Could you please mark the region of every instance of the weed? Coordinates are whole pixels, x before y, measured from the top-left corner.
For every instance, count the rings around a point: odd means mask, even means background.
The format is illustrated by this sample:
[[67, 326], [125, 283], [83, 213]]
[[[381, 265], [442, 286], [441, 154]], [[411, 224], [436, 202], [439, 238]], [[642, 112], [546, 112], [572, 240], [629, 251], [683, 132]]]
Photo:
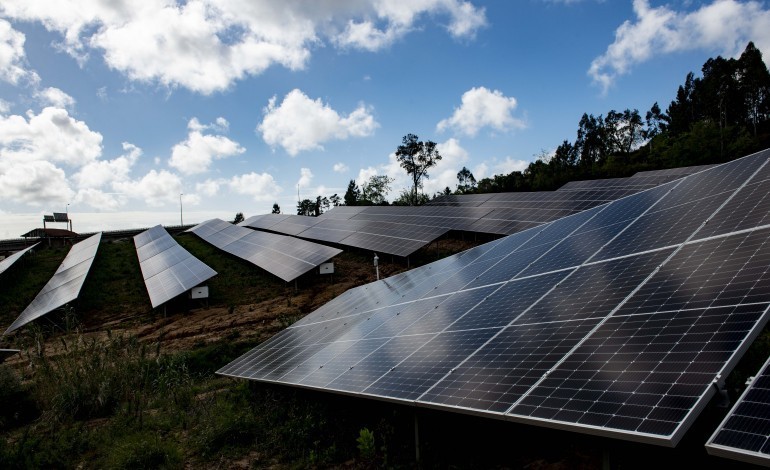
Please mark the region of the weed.
[[370, 462], [374, 460], [376, 452], [374, 433], [366, 427], [359, 430], [359, 435], [356, 440], [359, 453], [362, 459], [367, 462]]

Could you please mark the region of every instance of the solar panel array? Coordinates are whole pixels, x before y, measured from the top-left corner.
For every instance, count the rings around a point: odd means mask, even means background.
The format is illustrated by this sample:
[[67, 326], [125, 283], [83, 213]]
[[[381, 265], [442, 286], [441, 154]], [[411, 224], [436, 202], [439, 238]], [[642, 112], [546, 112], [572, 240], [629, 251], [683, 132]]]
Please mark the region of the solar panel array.
[[35, 248], [39, 243], [35, 244], [17, 252], [9, 256], [0, 262], [0, 274], [1, 274], [11, 267], [15, 262], [25, 254]]
[[162, 304], [204, 282], [218, 273], [193, 256], [178, 244], [160, 224], [135, 236], [134, 241], [143, 277], [153, 308]]
[[250, 262], [288, 282], [313, 269], [342, 252], [341, 250], [286, 236], [271, 233], [255, 231], [244, 227], [237, 226], [219, 219], [211, 219], [188, 230], [214, 246], [235, 256]]
[[98, 249], [102, 234], [100, 232], [78, 243], [74, 244], [52, 277], [34, 299], [3, 334], [7, 334], [48, 313], [76, 299], [89, 271]]
[[629, 178], [582, 181], [569, 183], [558, 191], [450, 195], [437, 198], [424, 206], [411, 207], [399, 206], [338, 206], [318, 217], [311, 217], [282, 214], [267, 214], [250, 217], [240, 225], [321, 242], [332, 243], [406, 257], [452, 230], [501, 235], [513, 234], [650, 188], [708, 168], [703, 166], [639, 173]]
[[710, 454], [767, 466], [770, 466], [770, 358], [761, 368], [759, 373], [752, 381], [712, 436], [706, 445], [707, 450]]
[[764, 151], [478, 247], [408, 272], [347, 291], [217, 372], [224, 375], [394, 401], [588, 433], [674, 446], [715, 392], [714, 381], [729, 372], [767, 320], [770, 303], [770, 151]]
[[375, 207], [348, 207], [342, 206], [334, 209], [318, 217], [278, 214], [260, 215], [248, 218], [240, 225], [315, 241], [330, 243], [359, 248], [399, 256], [406, 257], [443, 235], [451, 229], [445, 225], [438, 227], [439, 215], [425, 219], [420, 224], [416, 216], [410, 216], [409, 212], [419, 208], [411, 207], [387, 207], [394, 210], [384, 214]]

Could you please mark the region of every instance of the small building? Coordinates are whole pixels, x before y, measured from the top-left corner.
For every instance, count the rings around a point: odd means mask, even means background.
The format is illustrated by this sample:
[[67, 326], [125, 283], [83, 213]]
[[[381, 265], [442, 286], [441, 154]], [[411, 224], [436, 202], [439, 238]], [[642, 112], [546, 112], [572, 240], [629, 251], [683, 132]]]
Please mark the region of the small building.
[[36, 239], [47, 244], [49, 246], [66, 246], [71, 245], [78, 239], [79, 235], [71, 230], [46, 228], [37, 228], [21, 235], [25, 240], [31, 238]]

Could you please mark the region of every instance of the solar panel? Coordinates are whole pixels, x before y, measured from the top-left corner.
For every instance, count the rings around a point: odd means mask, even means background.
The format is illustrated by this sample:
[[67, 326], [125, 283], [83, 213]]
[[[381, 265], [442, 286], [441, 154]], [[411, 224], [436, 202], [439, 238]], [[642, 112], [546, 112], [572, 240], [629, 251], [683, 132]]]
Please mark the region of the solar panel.
[[248, 261], [288, 282], [313, 269], [342, 252], [342, 250], [321, 245], [296, 238], [264, 232], [259, 232], [243, 227], [233, 225], [219, 219], [212, 219], [196, 226], [189, 230], [216, 247], [233, 255]]
[[706, 449], [709, 454], [766, 466], [770, 465], [770, 357], [761, 368], [758, 374], [753, 379], [706, 444]]
[[[360, 395], [582, 432], [666, 445], [675, 445], [714, 393], [713, 380], [726, 376], [767, 320], [770, 303], [770, 226], [765, 225], [764, 195], [770, 188], [769, 150], [524, 231], [400, 275], [348, 291], [221, 370], [220, 374]], [[559, 200], [553, 196], [526, 195], [532, 201]]]
[[74, 244], [52, 277], [34, 299], [8, 328], [3, 334], [7, 334], [48, 313], [67, 304], [77, 298], [97, 252], [102, 234], [100, 232], [78, 243]]
[[1, 274], [11, 267], [15, 262], [25, 254], [35, 248], [39, 243], [34, 244], [7, 257], [0, 262], [0, 274]]
[[178, 245], [163, 227], [159, 225], [135, 236], [134, 240], [143, 277], [153, 308], [162, 304], [206, 281], [218, 273], [212, 269]]
[[19, 350], [15, 349], [0, 349], [0, 362], [2, 362], [7, 358], [19, 353]]

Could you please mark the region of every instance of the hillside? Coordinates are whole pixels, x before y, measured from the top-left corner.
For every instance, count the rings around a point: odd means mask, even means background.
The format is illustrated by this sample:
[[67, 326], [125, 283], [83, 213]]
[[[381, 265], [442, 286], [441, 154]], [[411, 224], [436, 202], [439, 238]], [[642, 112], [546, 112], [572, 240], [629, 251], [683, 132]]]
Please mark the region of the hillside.
[[[176, 301], [154, 310], [150, 306], [131, 239], [103, 241], [78, 301], [63, 313], [51, 313], [3, 340], [3, 346], [23, 351], [0, 366], [0, 392], [3, 409], [0, 419], [0, 465], [3, 469], [46, 466], [99, 468], [104, 467], [207, 466], [248, 467], [267, 458], [275, 462], [333, 461], [339, 458], [337, 451], [313, 456], [308, 435], [297, 429], [276, 429], [261, 422], [267, 415], [293, 413], [295, 407], [316, 407], [296, 397], [296, 392], [260, 388], [213, 376], [216, 369], [351, 287], [375, 280], [370, 257], [348, 251], [337, 257], [333, 279], [309, 275], [289, 285], [248, 263], [219, 251], [190, 234], [175, 237], [180, 244], [219, 273], [209, 283], [211, 297], [206, 305]], [[66, 254], [66, 248], [39, 249], [3, 274], [0, 304], [6, 306], [0, 315], [3, 325], [9, 325], [41, 289]], [[442, 240], [437, 248], [415, 254], [411, 263], [423, 264], [473, 246], [473, 242]], [[381, 262], [380, 276], [389, 276], [407, 269], [406, 264]], [[291, 399], [286, 407], [263, 402], [263, 394]], [[346, 457], [355, 456], [355, 437], [343, 449]], [[317, 426], [317, 423], [295, 422], [290, 418], [286, 426]], [[258, 443], [266, 436], [285, 445]], [[291, 440], [278, 436], [274, 433], [291, 433]]]

